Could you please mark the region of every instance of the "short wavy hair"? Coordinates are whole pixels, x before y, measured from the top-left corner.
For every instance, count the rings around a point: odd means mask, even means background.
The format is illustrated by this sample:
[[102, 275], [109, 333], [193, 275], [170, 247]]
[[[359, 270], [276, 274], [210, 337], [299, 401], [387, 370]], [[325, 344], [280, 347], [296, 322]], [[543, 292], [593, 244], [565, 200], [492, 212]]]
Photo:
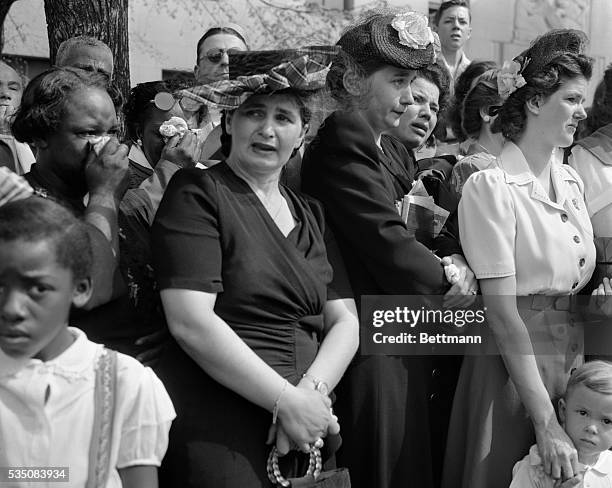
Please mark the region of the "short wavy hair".
[[584, 385], [587, 388], [598, 393], [608, 395], [612, 395], [612, 363], [600, 360], [594, 360], [585, 363], [571, 372], [564, 397], [567, 398], [574, 388], [580, 385]]
[[75, 281], [91, 277], [93, 259], [89, 234], [85, 223], [79, 220], [71, 211], [54, 201], [36, 196], [32, 196], [26, 199], [10, 202], [0, 207], [0, 246], [5, 242], [17, 241], [36, 242], [47, 240], [55, 246], [55, 256], [58, 264], [71, 271]]
[[13, 136], [20, 142], [32, 143], [36, 139], [44, 139], [57, 131], [64, 115], [65, 103], [70, 94], [82, 88], [98, 88], [108, 93], [113, 101], [115, 95], [109, 85], [108, 77], [102, 73], [89, 71], [71, 67], [55, 67], [34, 77], [24, 90], [20, 107], [16, 113], [12, 127]]
[[447, 68], [437, 62], [422, 69], [417, 72], [417, 78], [423, 78], [436, 85], [439, 91], [439, 95], [438, 104], [440, 113], [444, 111], [448, 106], [450, 98], [451, 77]]
[[463, 7], [468, 9], [470, 23], [471, 21], [471, 12], [469, 2], [465, 0], [449, 0], [442, 3], [436, 12], [433, 19], [433, 25], [438, 26], [439, 23], [444, 12], [445, 11], [453, 7]]
[[470, 137], [475, 138], [480, 132], [482, 125], [482, 120], [480, 116], [480, 109], [487, 106], [496, 105], [501, 105], [502, 101], [498, 93], [497, 86], [495, 79], [483, 74], [498, 67], [494, 61], [473, 61], [459, 77], [456, 82], [454, 95], [448, 113], [448, 119], [455, 135], [461, 142]]

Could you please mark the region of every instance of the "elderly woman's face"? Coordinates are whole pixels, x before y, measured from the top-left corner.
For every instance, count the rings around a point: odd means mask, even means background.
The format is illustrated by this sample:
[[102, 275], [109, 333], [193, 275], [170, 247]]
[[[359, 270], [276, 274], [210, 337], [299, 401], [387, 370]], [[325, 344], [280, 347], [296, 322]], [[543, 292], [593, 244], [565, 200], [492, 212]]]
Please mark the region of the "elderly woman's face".
[[158, 131], [163, 122], [168, 120], [174, 116], [184, 118], [186, 117], [178, 103], [176, 103], [173, 108], [167, 111], [162, 111], [151, 104], [151, 107], [146, 111], [144, 120], [139, 134], [142, 144], [142, 149], [150, 165], [153, 167], [158, 163], [163, 149], [165, 145], [164, 139]]
[[299, 107], [293, 96], [282, 94], [276, 95], [253, 95], [228, 117], [226, 128], [232, 139], [229, 159], [240, 166], [243, 170], [250, 174], [269, 174], [277, 172], [288, 162], [294, 149], [300, 146], [305, 134], [305, 127], [302, 120]]
[[401, 117], [399, 125], [388, 133], [401, 140], [404, 144], [412, 149], [417, 149], [425, 143], [433, 131], [437, 123], [439, 107], [439, 99], [440, 91], [436, 84], [425, 78], [419, 77], [413, 81], [411, 86], [414, 103], [408, 106], [405, 113]]
[[108, 93], [103, 89], [91, 87], [85, 87], [76, 90], [69, 94], [64, 102], [62, 119], [59, 128], [39, 144], [39, 159], [47, 161], [55, 166], [71, 172], [82, 170], [90, 149], [89, 140], [94, 136], [112, 135], [116, 133], [118, 125], [114, 105]]
[[362, 113], [377, 136], [386, 131], [399, 125], [400, 118], [413, 101], [411, 90], [411, 84], [416, 75], [416, 71], [394, 67], [389, 65], [375, 72], [367, 78], [366, 82], [369, 88], [367, 96], [367, 107]]

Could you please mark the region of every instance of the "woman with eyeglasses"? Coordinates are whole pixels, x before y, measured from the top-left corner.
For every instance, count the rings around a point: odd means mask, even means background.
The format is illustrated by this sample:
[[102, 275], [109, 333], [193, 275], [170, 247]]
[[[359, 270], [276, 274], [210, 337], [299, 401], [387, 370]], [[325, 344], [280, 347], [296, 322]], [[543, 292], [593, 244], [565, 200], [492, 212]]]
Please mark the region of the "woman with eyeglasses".
[[124, 113], [128, 138], [131, 142], [130, 152], [128, 156], [130, 161], [130, 188], [136, 188], [148, 178], [152, 176], [155, 168], [160, 161], [168, 161], [174, 163], [175, 169], [179, 167], [193, 165], [198, 159], [196, 152], [198, 148], [198, 139], [194, 133], [186, 132], [183, 137], [165, 138], [161, 135], [159, 130], [161, 125], [173, 117], [179, 117], [187, 121], [192, 116], [192, 112], [184, 110], [179, 97], [175, 98], [174, 92], [185, 86], [184, 82], [167, 80], [142, 83], [133, 87], [123, 109]]
[[496, 118], [502, 100], [498, 92], [496, 63], [489, 61], [473, 61], [461, 75], [458, 80], [455, 94], [449, 114], [454, 133], [461, 142], [460, 152], [464, 157], [460, 159], [453, 168], [450, 181], [454, 189], [460, 197], [463, 186], [469, 176], [475, 172], [491, 166], [501, 151], [504, 140], [502, 134], [492, 132], [491, 127]]
[[[298, 194], [278, 183], [282, 168], [302, 144], [310, 121], [309, 95], [321, 87], [320, 76], [336, 51], [332, 48], [246, 53], [236, 57], [236, 76], [249, 81], [232, 80], [194, 89], [203, 101], [214, 102], [228, 111], [225, 128], [229, 139], [229, 157], [207, 170], [180, 170], [171, 181], [158, 210], [152, 232], [155, 267], [169, 329], [176, 341], [163, 355], [158, 370], [179, 412], [161, 472], [163, 486], [249, 488], [270, 486], [266, 465], [271, 442], [284, 454], [291, 449], [307, 452], [322, 443], [327, 433], [338, 433], [337, 419], [332, 416], [330, 394], [344, 372], [358, 345], [358, 326], [355, 306], [339, 255], [326, 229], [321, 204]], [[309, 458], [293, 454], [281, 458], [282, 474], [303, 475], [296, 468]]]

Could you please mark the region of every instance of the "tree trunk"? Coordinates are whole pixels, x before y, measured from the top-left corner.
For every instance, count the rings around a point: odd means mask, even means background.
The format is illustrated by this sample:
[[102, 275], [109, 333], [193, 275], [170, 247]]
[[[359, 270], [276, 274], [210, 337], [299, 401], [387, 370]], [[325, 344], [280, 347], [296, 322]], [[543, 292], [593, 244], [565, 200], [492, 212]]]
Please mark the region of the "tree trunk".
[[4, 22], [9, 11], [12, 5], [16, 0], [0, 0], [0, 53], [2, 53], [4, 46]]
[[44, 4], [47, 23], [51, 63], [54, 64], [56, 52], [61, 42], [69, 38], [80, 35], [86, 35], [99, 39], [108, 44], [114, 54], [114, 81], [126, 100], [130, 89], [128, 30], [128, 0], [44, 0]]

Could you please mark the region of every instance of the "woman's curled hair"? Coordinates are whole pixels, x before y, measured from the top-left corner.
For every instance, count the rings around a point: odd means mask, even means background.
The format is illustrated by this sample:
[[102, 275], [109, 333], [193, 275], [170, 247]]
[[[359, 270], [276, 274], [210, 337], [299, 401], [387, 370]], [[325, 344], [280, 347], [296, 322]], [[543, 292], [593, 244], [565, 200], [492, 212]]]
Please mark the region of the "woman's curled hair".
[[564, 80], [572, 79], [581, 76], [588, 80], [592, 73], [592, 58], [585, 55], [572, 52], [560, 53], [541, 68], [525, 76], [526, 85], [512, 93], [501, 107], [499, 115], [492, 125], [492, 132], [501, 132], [506, 139], [516, 141], [524, 131], [527, 118], [525, 104], [536, 96], [547, 98], [559, 89]]
[[497, 90], [496, 78], [483, 74], [487, 72], [492, 73], [497, 66], [494, 61], [473, 61], [459, 77], [456, 82], [454, 95], [448, 113], [448, 117], [455, 136], [461, 141], [478, 137], [482, 126], [482, 120], [480, 116], [480, 109], [492, 105], [501, 105], [501, 99]]

